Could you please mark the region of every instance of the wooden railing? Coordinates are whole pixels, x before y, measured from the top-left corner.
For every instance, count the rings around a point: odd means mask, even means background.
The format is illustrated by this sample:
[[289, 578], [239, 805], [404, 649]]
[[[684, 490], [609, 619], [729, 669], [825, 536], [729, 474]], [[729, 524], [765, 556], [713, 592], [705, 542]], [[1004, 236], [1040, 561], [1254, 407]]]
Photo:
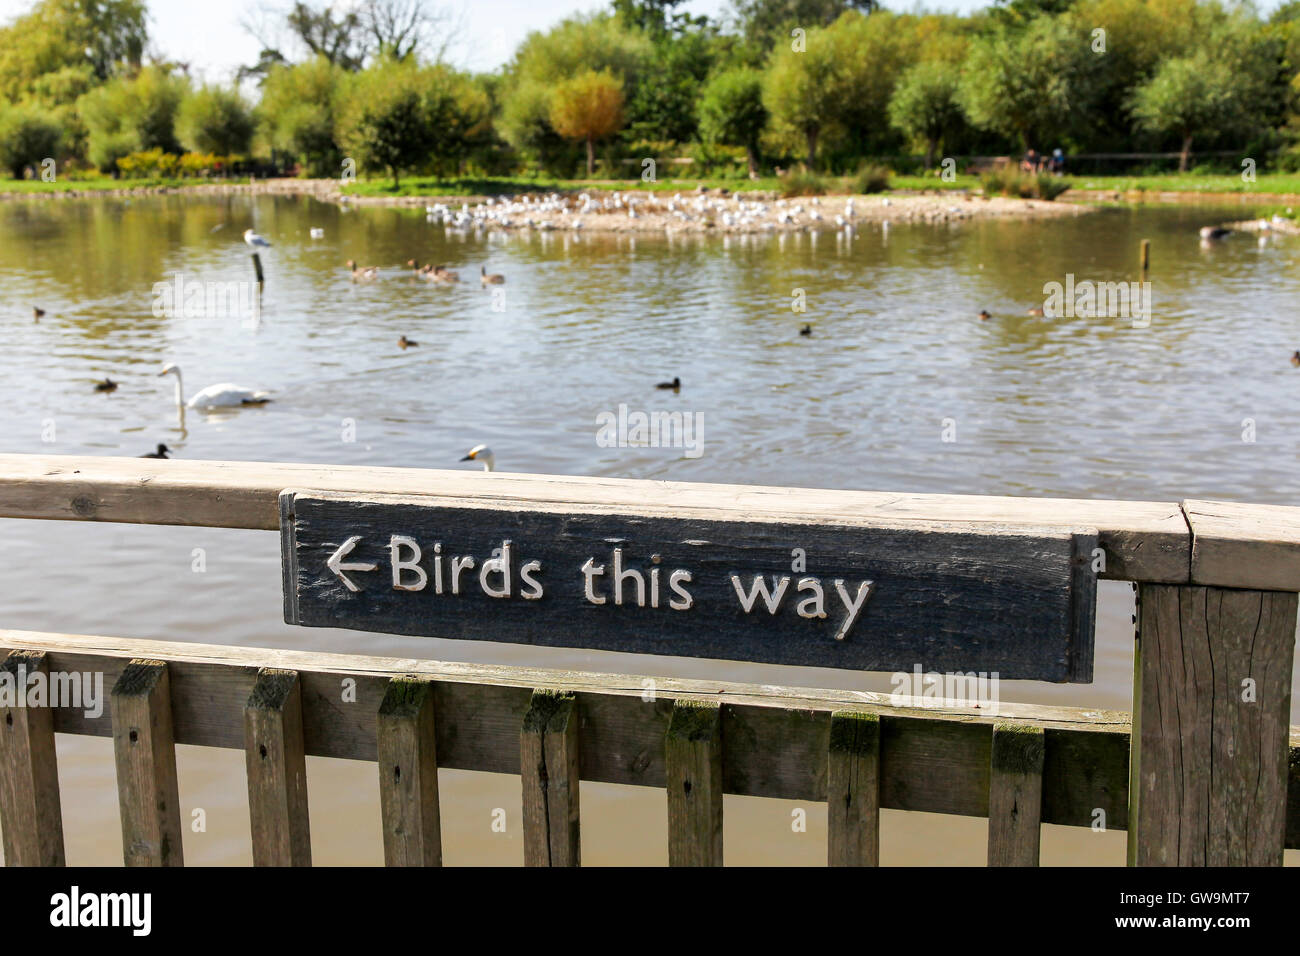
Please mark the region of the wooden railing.
[[8, 672], [101, 673], [112, 690], [108, 709], [96, 718], [75, 707], [0, 707], [0, 812], [7, 865], [58, 865], [65, 861], [54, 733], [113, 737], [126, 864], [178, 865], [183, 862], [174, 748], [177, 743], [245, 750], [255, 864], [310, 864], [306, 754], [377, 762], [386, 860], [391, 865], [439, 864], [438, 767], [519, 774], [523, 791], [525, 862], [539, 866], [580, 863], [579, 779], [668, 789], [669, 861], [676, 865], [721, 864], [723, 793], [827, 802], [829, 864], [877, 864], [880, 807], [988, 817], [990, 865], [1037, 865], [1040, 823], [1128, 830], [1130, 864], [1279, 865], [1285, 848], [1300, 848], [1300, 732], [1288, 726], [1300, 572], [1300, 509], [1205, 502], [1153, 503], [887, 494], [416, 470], [0, 455], [0, 517], [84, 520], [278, 529], [278, 494], [286, 488], [464, 498], [693, 517], [735, 512], [777, 522], [816, 515], [915, 527], [1094, 528], [1106, 559], [1100, 576], [1136, 582], [1138, 597], [1134, 714], [1002, 703], [995, 717], [974, 706], [902, 707], [885, 694], [436, 662], [1, 630]]

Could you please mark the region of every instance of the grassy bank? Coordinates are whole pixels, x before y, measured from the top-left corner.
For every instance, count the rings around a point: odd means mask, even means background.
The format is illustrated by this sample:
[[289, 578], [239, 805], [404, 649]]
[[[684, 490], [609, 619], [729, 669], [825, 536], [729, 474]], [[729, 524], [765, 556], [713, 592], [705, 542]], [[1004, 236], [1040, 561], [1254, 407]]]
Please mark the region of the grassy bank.
[[83, 179], [60, 179], [50, 183], [40, 180], [16, 180], [0, 179], [0, 194], [38, 194], [73, 192], [102, 192], [149, 188], [180, 188], [209, 185], [235, 185], [248, 183], [247, 177], [234, 177], [216, 180], [189, 178], [142, 178], [132, 179], [103, 176]]

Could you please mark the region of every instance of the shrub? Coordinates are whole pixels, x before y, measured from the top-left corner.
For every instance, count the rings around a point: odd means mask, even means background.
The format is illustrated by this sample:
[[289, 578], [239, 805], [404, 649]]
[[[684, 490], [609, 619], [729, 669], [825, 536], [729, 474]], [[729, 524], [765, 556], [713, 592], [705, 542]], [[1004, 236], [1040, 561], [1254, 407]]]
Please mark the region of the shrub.
[[888, 189], [892, 172], [888, 167], [877, 164], [867, 164], [860, 168], [854, 178], [854, 189], [856, 193], [867, 194], [882, 192]]
[[59, 126], [47, 117], [44, 109], [34, 105], [21, 105], [5, 108], [0, 114], [0, 166], [10, 171], [13, 179], [21, 179], [27, 166], [38, 170], [42, 160], [57, 155], [62, 139], [62, 133]]
[[782, 197], [791, 198], [800, 196], [823, 195], [828, 191], [825, 181], [820, 177], [806, 170], [801, 170], [788, 173], [780, 178]]
[[1070, 183], [1061, 177], [1055, 176], [1045, 172], [1030, 174], [1007, 168], [987, 172], [980, 177], [984, 196], [1003, 195], [1026, 199], [1053, 200], [1070, 188]]

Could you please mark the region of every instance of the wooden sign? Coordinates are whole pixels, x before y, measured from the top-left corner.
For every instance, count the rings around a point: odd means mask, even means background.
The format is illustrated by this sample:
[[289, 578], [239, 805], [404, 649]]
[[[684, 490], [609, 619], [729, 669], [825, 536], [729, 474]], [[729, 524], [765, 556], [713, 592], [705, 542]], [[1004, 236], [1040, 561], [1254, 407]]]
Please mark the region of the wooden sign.
[[280, 495], [285, 612], [287, 623], [448, 638], [873, 671], [977, 672], [1009, 678], [1088, 683], [1092, 675], [1096, 577], [1092, 568], [1097, 531], [1024, 530], [951, 523], [890, 526], [834, 520], [794, 520], [692, 512], [682, 516], [475, 499], [285, 491]]

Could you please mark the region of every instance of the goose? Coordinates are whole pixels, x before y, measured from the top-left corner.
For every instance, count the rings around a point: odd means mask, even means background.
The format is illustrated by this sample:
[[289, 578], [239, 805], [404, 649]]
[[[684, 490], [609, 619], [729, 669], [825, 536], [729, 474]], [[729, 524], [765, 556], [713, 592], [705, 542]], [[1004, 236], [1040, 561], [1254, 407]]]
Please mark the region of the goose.
[[243, 234], [243, 238], [246, 244], [255, 249], [262, 248], [269, 248], [271, 243], [252, 229], [246, 229]]
[[441, 283], [453, 283], [459, 281], [459, 273], [448, 269], [441, 265], [432, 266], [431, 274], [433, 281]]
[[1213, 227], [1207, 226], [1201, 228], [1199, 232], [1200, 237], [1204, 240], [1218, 240], [1224, 238], [1230, 234], [1231, 230], [1223, 227]]
[[406, 265], [412, 272], [414, 278], [429, 279], [433, 270], [430, 265], [420, 266], [417, 260], [413, 259], [408, 259]]
[[810, 324], [805, 324], [800, 331], [800, 336], [812, 336], [812, 330]]
[[138, 456], [142, 458], [159, 459], [168, 459], [168, 454], [171, 450], [163, 443], [159, 443], [154, 452]]
[[42, 317], [47, 314], [44, 309], [37, 307], [33, 307], [33, 314], [35, 322], [39, 322]]
[[95, 391], [100, 392], [110, 392], [115, 391], [118, 387], [118, 383], [112, 381], [111, 378], [106, 377], [104, 381], [95, 384]]
[[471, 460], [483, 463], [485, 472], [490, 472], [494, 470], [495, 462], [494, 454], [490, 448], [484, 444], [479, 444], [470, 450], [460, 461], [466, 461]]
[[351, 277], [353, 281], [370, 281], [378, 277], [379, 271], [377, 267], [370, 267], [362, 268], [358, 267], [354, 260], [348, 260], [345, 264], [351, 271]]
[[506, 278], [501, 274], [490, 274], [486, 273], [485, 266], [481, 266], [481, 284], [485, 285], [492, 284], [504, 284]]
[[400, 337], [398, 343], [400, 348], [404, 350], [410, 347], [419, 347], [419, 342], [412, 340], [410, 340], [404, 335]]
[[978, 317], [981, 321], [985, 321], [992, 318], [991, 314], [986, 310], [981, 310], [978, 315]]
[[187, 403], [183, 401], [183, 387], [180, 367], [174, 364], [168, 364], [158, 373], [159, 377], [173, 373], [176, 377], [175, 400], [178, 407], [200, 408], [211, 407], [234, 407], [248, 405], [262, 405], [271, 401], [268, 392], [248, 389], [231, 383], [221, 383], [207, 387], [193, 395]]
[[656, 385], [656, 389], [667, 390], [671, 389], [675, 391], [680, 390], [681, 384], [680, 378], [675, 376], [671, 382], [661, 382]]
[[1293, 366], [1300, 367], [1300, 350], [1296, 350], [1292, 355], [1290, 361]]

